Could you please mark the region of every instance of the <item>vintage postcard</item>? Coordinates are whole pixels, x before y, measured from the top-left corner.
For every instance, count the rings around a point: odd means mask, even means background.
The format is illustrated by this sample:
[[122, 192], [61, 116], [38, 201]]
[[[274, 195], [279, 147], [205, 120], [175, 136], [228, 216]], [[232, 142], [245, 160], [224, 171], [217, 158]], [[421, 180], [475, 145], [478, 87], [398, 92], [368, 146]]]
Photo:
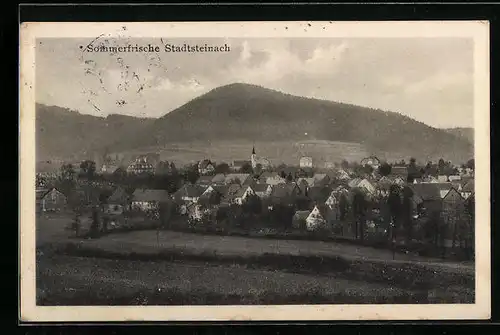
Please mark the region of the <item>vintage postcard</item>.
[[490, 228], [489, 23], [485, 21], [360, 22], [24, 23], [20, 25], [20, 269], [21, 319], [25, 321], [370, 320], [488, 319], [490, 315]]

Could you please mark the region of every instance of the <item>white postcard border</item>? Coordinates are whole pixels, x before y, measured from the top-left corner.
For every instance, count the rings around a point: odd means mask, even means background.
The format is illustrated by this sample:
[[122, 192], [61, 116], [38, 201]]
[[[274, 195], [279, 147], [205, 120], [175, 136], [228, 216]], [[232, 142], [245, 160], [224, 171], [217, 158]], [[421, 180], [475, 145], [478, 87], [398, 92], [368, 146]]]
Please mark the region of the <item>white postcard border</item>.
[[[489, 21], [422, 21], [364, 22], [222, 22], [176, 23], [156, 22], [114, 23], [23, 23], [20, 28], [20, 162], [19, 211], [20, 245], [20, 276], [21, 302], [20, 317], [22, 321], [42, 322], [99, 321], [191, 321], [284, 320], [404, 320], [489, 319], [491, 314], [490, 210], [489, 69]], [[300, 37], [381, 37], [403, 38], [418, 37], [469, 37], [474, 39], [474, 100], [476, 187], [476, 295], [475, 304], [403, 305], [277, 305], [255, 306], [154, 306], [100, 307], [95, 306], [56, 307], [36, 306], [35, 257], [35, 57], [36, 39], [45, 37], [70, 38], [84, 37], [95, 38], [101, 35], [108, 37], [182, 37], [186, 38], [233, 37], [261, 38]]]

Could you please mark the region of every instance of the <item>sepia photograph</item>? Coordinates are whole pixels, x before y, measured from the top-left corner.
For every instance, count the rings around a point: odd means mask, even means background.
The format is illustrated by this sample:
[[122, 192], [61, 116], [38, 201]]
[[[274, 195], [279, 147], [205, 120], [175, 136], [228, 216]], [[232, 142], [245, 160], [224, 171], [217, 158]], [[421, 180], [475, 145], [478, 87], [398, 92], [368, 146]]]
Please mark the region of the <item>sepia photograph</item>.
[[24, 23], [20, 29], [20, 144], [21, 318], [32, 321], [215, 320], [358, 320], [490, 318], [490, 302], [489, 23], [474, 21], [436, 22], [402, 22], [50, 23]]

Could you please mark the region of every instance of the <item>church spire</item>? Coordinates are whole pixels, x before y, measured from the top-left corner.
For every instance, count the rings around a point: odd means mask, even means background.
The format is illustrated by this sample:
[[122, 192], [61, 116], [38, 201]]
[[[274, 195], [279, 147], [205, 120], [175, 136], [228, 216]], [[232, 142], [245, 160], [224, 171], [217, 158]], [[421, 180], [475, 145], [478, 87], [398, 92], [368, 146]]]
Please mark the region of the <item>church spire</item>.
[[255, 148], [253, 145], [252, 155], [253, 155], [257, 154], [255, 152]]

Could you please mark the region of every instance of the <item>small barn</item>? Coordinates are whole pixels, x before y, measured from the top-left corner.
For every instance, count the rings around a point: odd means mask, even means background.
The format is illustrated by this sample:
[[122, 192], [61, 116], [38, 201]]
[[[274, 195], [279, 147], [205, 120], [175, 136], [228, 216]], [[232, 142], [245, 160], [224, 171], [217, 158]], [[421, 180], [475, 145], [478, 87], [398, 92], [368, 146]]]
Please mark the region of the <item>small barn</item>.
[[42, 212], [55, 212], [60, 211], [64, 209], [68, 203], [68, 200], [66, 196], [55, 188], [52, 188], [40, 196], [39, 205]]

